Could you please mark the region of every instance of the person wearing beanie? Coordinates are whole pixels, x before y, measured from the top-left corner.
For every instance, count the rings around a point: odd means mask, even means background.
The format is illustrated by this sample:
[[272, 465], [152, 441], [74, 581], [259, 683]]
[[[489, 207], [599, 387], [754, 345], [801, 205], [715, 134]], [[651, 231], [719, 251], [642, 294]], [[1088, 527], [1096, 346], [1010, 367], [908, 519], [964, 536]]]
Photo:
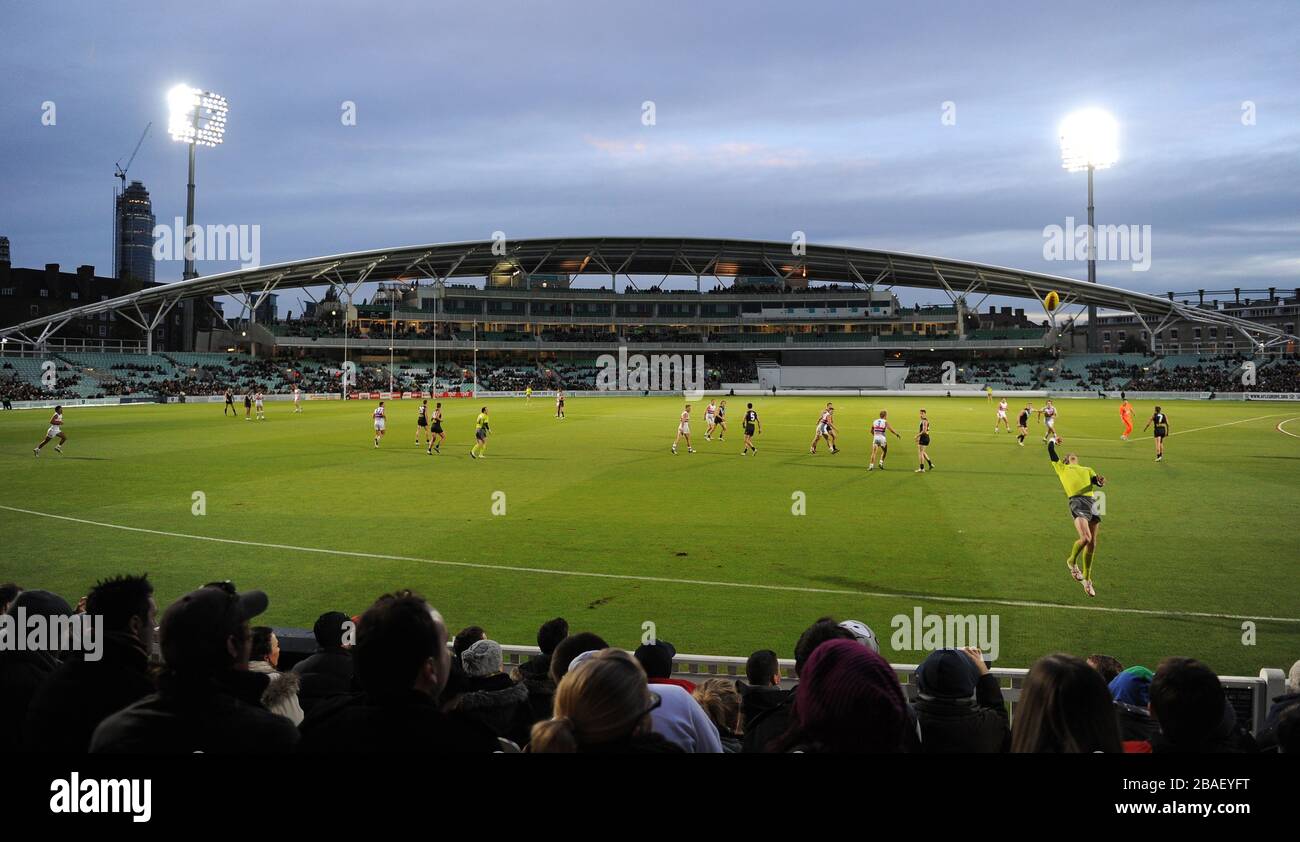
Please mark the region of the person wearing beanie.
[[[0, 653], [0, 746], [19, 746], [21, 742], [30, 703], [41, 685], [61, 663], [63, 653], [4, 648]], [[27, 617], [62, 618], [74, 614], [67, 601], [53, 592], [38, 589], [21, 591], [15, 595], [9, 606], [6, 619], [17, 625], [20, 610]]]
[[505, 737], [520, 747], [526, 744], [533, 721], [528, 703], [529, 695], [527, 687], [512, 680], [503, 670], [503, 652], [499, 643], [488, 638], [474, 643], [462, 653], [461, 660], [465, 675], [461, 694], [448, 706], [447, 710], [459, 712], [465, 718], [479, 722], [499, 737]]
[[897, 675], [882, 656], [854, 640], [831, 640], [816, 647], [801, 672], [794, 726], [780, 742], [780, 749], [827, 753], [901, 753], [908, 721], [907, 705]]
[[916, 670], [914, 680], [919, 695], [912, 706], [919, 724], [919, 751], [923, 753], [1001, 753], [1010, 750], [1010, 728], [1007, 710], [998, 681], [990, 672], [978, 648], [936, 650], [929, 655]]
[[1158, 735], [1159, 727], [1149, 712], [1150, 688], [1153, 674], [1147, 667], [1135, 666], [1121, 671], [1107, 684], [1113, 700], [1126, 753], [1143, 753], [1146, 749], [1141, 743], [1148, 742]]
[[677, 653], [675, 647], [669, 642], [660, 639], [654, 642], [640, 645], [634, 652], [634, 656], [642, 665], [646, 672], [650, 684], [670, 684], [678, 686], [693, 694], [696, 688], [693, 682], [683, 679], [672, 678], [673, 661]]

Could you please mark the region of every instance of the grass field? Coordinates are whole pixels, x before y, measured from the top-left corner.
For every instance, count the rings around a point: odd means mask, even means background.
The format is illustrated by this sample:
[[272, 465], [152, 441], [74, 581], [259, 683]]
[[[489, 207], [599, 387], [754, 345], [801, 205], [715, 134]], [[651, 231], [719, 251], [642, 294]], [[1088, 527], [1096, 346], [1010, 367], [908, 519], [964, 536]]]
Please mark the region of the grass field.
[[[59, 591], [74, 602], [98, 576], [148, 570], [163, 604], [207, 580], [226, 579], [270, 594], [269, 624], [307, 626], [325, 609], [359, 612], [380, 592], [407, 586], [426, 594], [454, 629], [476, 622], [504, 643], [531, 643], [538, 623], [558, 614], [620, 646], [635, 646], [647, 620], [682, 652], [740, 655], [768, 647], [789, 658], [798, 633], [820, 614], [860, 619], [876, 629], [892, 662], [916, 663], [925, 653], [893, 647], [892, 618], [922, 612], [997, 615], [1000, 666], [1024, 666], [1046, 651], [1109, 652], [1128, 664], [1154, 664], [1166, 654], [1195, 654], [1222, 673], [1253, 674], [1262, 666], [1286, 667], [1300, 655], [1300, 544], [1296, 527], [1300, 440], [1274, 428], [1300, 413], [1294, 404], [1166, 402], [1174, 430], [1164, 464], [1154, 464], [1150, 438], [1121, 442], [1115, 401], [1062, 400], [1058, 425], [1067, 449], [1108, 478], [1106, 509], [1094, 574], [1098, 596], [1089, 600], [1062, 563], [1075, 534], [1061, 486], [1049, 466], [1038, 425], [1022, 449], [1011, 434], [992, 434], [994, 408], [982, 398], [836, 400], [842, 453], [807, 454], [820, 398], [783, 397], [758, 400], [764, 428], [757, 457], [740, 457], [743, 399], [732, 399], [726, 443], [702, 441], [702, 403], [695, 404], [696, 455], [668, 453], [681, 403], [679, 398], [572, 398], [567, 421], [554, 421], [551, 400], [493, 399], [489, 459], [468, 458], [477, 403], [448, 401], [444, 454], [432, 458], [413, 445], [415, 401], [390, 402], [389, 435], [377, 451], [371, 443], [370, 403], [308, 402], [299, 416], [285, 403], [269, 403], [267, 422], [223, 418], [220, 404], [68, 409], [66, 453], [30, 453], [46, 427], [46, 410], [0, 414], [0, 579]], [[867, 474], [868, 424], [885, 407], [904, 441], [891, 440], [889, 471]], [[935, 472], [915, 475], [912, 435], [919, 406], [931, 413]], [[206, 515], [192, 513], [195, 491], [206, 496]], [[1243, 644], [1244, 622], [1256, 622], [1253, 645]], [[793, 514], [795, 492], [805, 495], [806, 515]], [[1152, 406], [1138, 403], [1139, 430]]]

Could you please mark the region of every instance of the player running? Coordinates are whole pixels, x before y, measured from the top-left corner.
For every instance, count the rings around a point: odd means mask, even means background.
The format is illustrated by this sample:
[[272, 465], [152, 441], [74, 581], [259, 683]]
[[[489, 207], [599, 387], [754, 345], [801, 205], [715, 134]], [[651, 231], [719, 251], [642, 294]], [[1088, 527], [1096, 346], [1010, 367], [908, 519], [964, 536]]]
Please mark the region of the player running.
[[565, 420], [565, 396], [563, 388], [557, 388], [556, 395], [556, 416], [557, 420]]
[[446, 437], [442, 424], [442, 415], [441, 402], [436, 402], [433, 412], [430, 429], [431, 430], [430, 441], [431, 447], [425, 451], [431, 455], [435, 453], [440, 453], [440, 445], [445, 442]]
[[295, 384], [293, 391], [294, 413], [300, 413], [303, 411], [301, 405], [301, 389]]
[[756, 431], [761, 435], [761, 422], [757, 413], [753, 408], [753, 404], [748, 402], [744, 420], [743, 428], [744, 434], [744, 446], [742, 450], [742, 455], [747, 455], [751, 451], [756, 454], [756, 448], [753, 443], [752, 438]]
[[872, 437], [872, 445], [868, 470], [874, 470], [877, 462], [877, 453], [879, 453], [879, 466], [881, 470], [885, 470], [885, 462], [888, 446], [886, 434], [891, 433], [901, 440], [901, 436], [887, 420], [887, 411], [881, 410], [878, 418], [873, 421], [871, 429]]
[[1120, 416], [1125, 429], [1120, 439], [1124, 441], [1128, 441], [1133, 429], [1133, 423], [1134, 409], [1130, 402], [1125, 398], [1122, 402], [1119, 408]]
[[227, 387], [224, 394], [225, 400], [223, 408], [223, 416], [227, 415], [227, 409], [231, 416], [237, 418], [237, 409], [233, 400], [233, 393], [231, 389]]
[[264, 397], [263, 392], [259, 389], [254, 396], [254, 406], [257, 420], [265, 420], [264, 401]]
[[[1077, 454], [1069, 453], [1059, 459], [1054, 446], [1062, 441], [1058, 436], [1048, 440], [1048, 451], [1053, 468], [1062, 484], [1069, 501], [1069, 506], [1079, 538], [1075, 542], [1067, 559], [1067, 566], [1073, 578], [1082, 583], [1085, 593], [1092, 598], [1096, 595], [1092, 580], [1092, 570], [1101, 520], [1093, 490], [1105, 486], [1105, 478], [1086, 467], [1079, 464]], [[1082, 566], [1076, 562], [1082, 555]]]
[[56, 405], [44, 437], [34, 450], [34, 456], [39, 457], [41, 450], [52, 440], [56, 438], [60, 441], [55, 446], [55, 452], [62, 453], [62, 444], [66, 443], [67, 438], [62, 430], [63, 418], [61, 405]]
[[1025, 438], [1028, 432], [1028, 426], [1029, 420], [1034, 411], [1031, 403], [1027, 403], [1018, 416], [1017, 438], [1019, 446], [1023, 447]]
[[1143, 433], [1148, 428], [1154, 426], [1153, 434], [1155, 443], [1156, 455], [1155, 461], [1160, 463], [1163, 459], [1164, 447], [1164, 440], [1168, 436], [1170, 427], [1167, 416], [1161, 410], [1161, 406], [1156, 406], [1153, 414], [1144, 427]]
[[836, 442], [836, 430], [833, 419], [834, 407], [829, 401], [819, 416], [814, 437], [810, 446], [810, 453], [815, 454], [819, 440], [825, 439], [832, 454], [839, 452]]
[[927, 470], [934, 470], [934, 464], [928, 455], [927, 448], [930, 443], [930, 424], [925, 409], [919, 409], [920, 418], [917, 435], [915, 439], [918, 449], [918, 458], [919, 466], [915, 473], [923, 473]]
[[374, 442], [375, 448], [379, 448], [381, 440], [385, 434], [386, 419], [385, 402], [381, 400], [372, 413], [374, 430], [375, 431]]
[[715, 428], [718, 432], [718, 441], [722, 443], [726, 429], [725, 417], [726, 409], [726, 401], [723, 400], [719, 402], [715, 415]]
[[1046, 432], [1043, 441], [1045, 442], [1056, 436], [1055, 421], [1057, 411], [1053, 404], [1053, 402], [1050, 398], [1046, 400], [1045, 407], [1039, 411], [1039, 415], [1043, 418], [1046, 428]]
[[1007, 414], [1008, 408], [1008, 403], [1006, 399], [1002, 398], [997, 407], [994, 432], [998, 433], [1000, 428], [1005, 429], [1006, 432], [1011, 433]]
[[711, 400], [705, 410], [705, 420], [706, 426], [705, 437], [706, 441], [710, 441], [712, 432], [716, 425], [716, 404]]
[[427, 448], [432, 448], [432, 438], [429, 433], [428, 400], [424, 399], [421, 404], [417, 408], [417, 430], [415, 436], [415, 443], [418, 447], [420, 443], [421, 431], [423, 430]]
[[680, 416], [676, 436], [671, 449], [672, 453], [676, 455], [678, 443], [684, 438], [686, 442], [688, 453], [695, 453], [690, 440], [690, 412], [691, 408], [690, 404], [686, 404]]
[[470, 454], [472, 458], [486, 458], [485, 449], [489, 431], [488, 408], [484, 406], [477, 417], [475, 435], [476, 443], [471, 449]]

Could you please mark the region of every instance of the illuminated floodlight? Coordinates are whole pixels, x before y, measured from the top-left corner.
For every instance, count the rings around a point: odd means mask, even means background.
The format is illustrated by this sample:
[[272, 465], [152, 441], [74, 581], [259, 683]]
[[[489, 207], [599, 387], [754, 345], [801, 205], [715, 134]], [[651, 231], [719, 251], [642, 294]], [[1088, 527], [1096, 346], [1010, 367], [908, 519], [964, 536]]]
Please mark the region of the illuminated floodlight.
[[167, 95], [169, 110], [169, 132], [173, 140], [198, 145], [212, 147], [220, 145], [223, 140], [228, 111], [228, 101], [221, 95], [180, 84], [172, 88]]
[[1059, 133], [1063, 165], [1068, 171], [1075, 172], [1090, 169], [1102, 169], [1112, 166], [1118, 159], [1118, 124], [1112, 115], [1102, 109], [1090, 108], [1069, 114], [1059, 125]]

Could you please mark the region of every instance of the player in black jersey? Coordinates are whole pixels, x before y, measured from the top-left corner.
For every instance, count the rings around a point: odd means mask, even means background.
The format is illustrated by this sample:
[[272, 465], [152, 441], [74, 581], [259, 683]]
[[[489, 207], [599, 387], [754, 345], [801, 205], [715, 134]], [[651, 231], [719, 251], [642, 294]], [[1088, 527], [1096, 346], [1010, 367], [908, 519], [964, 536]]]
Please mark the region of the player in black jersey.
[[442, 415], [441, 402], [436, 402], [431, 421], [430, 446], [426, 451], [430, 456], [436, 453], [440, 453], [440, 446], [445, 440], [446, 436], [442, 424]]
[[1029, 420], [1034, 411], [1031, 403], [1027, 403], [1020, 413], [1018, 419], [1018, 432], [1017, 436], [1018, 444], [1023, 447], [1025, 438], [1027, 434]]
[[228, 409], [232, 417], [237, 417], [237, 409], [234, 403], [232, 390], [228, 387], [225, 391], [225, 402], [223, 408], [223, 417], [227, 414]]
[[753, 443], [752, 438], [756, 431], [761, 435], [761, 422], [757, 413], [753, 408], [753, 404], [748, 402], [746, 412], [744, 416], [744, 446], [742, 450], [742, 455], [747, 455], [751, 451], [756, 454], [756, 448]]
[[930, 443], [930, 437], [929, 433], [930, 423], [924, 409], [920, 409], [920, 418], [917, 435], [915, 439], [918, 447], [919, 468], [915, 472], [922, 473], [927, 470], [934, 470], [934, 464], [928, 455], [927, 448]]
[[715, 415], [715, 422], [714, 427], [718, 432], [718, 441], [721, 442], [726, 430], [725, 418], [726, 408], [726, 401], [722, 400], [717, 407]]
[[1154, 425], [1153, 435], [1155, 443], [1156, 453], [1155, 461], [1159, 462], [1163, 460], [1164, 444], [1164, 439], [1168, 436], [1170, 427], [1167, 416], [1161, 410], [1161, 406], [1156, 406], [1153, 414], [1144, 427], [1144, 431]]

